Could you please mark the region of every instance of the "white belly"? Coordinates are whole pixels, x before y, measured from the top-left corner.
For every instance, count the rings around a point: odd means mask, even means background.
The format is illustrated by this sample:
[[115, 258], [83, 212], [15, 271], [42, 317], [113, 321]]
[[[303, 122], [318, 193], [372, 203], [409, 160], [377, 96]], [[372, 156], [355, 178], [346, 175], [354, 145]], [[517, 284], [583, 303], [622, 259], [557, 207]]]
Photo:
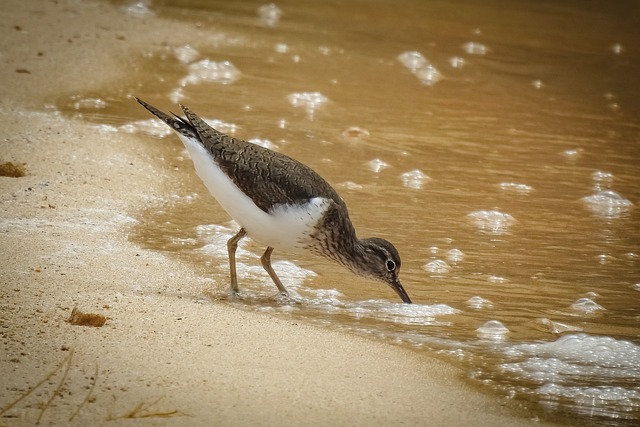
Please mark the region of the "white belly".
[[240, 190], [216, 163], [201, 143], [178, 134], [193, 161], [196, 172], [212, 195], [229, 215], [245, 229], [250, 237], [261, 244], [285, 251], [301, 251], [307, 246], [309, 234], [333, 201], [318, 196], [303, 205], [277, 205], [267, 213], [254, 204], [252, 200]]

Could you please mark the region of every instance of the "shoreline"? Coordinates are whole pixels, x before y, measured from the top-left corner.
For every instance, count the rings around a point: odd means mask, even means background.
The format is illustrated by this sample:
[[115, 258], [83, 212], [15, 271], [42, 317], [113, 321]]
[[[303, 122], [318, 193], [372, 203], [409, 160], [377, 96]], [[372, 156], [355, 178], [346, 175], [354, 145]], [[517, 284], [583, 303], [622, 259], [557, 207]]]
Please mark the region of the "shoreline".
[[[0, 72], [6, 87], [0, 106], [5, 118], [0, 145], [0, 162], [24, 163], [27, 175], [19, 178], [0, 177], [2, 290], [3, 345], [6, 356], [0, 362], [0, 376], [6, 379], [0, 392], [1, 424], [11, 426], [34, 424], [74, 425], [127, 423], [129, 418], [145, 418], [147, 424], [194, 425], [328, 425], [468, 425], [481, 426], [546, 425], [502, 405], [498, 399], [465, 384], [458, 369], [430, 357], [365, 338], [241, 310], [211, 301], [204, 294], [208, 282], [179, 260], [135, 246], [128, 239], [125, 231], [145, 205], [162, 201], [169, 192], [171, 173], [151, 144], [136, 141], [136, 135], [100, 131], [97, 126], [64, 117], [47, 105], [47, 101], [62, 94], [95, 90], [123, 76], [118, 64], [132, 48], [160, 42], [150, 35], [171, 26], [173, 39], [192, 37], [181, 24], [159, 20], [123, 19], [116, 7], [105, 3], [63, 1], [32, 6], [12, 0], [1, 18], [6, 35], [0, 43], [4, 67]], [[73, 308], [107, 317], [103, 327], [76, 326], [67, 322]], [[129, 43], [126, 49], [114, 42], [124, 38]], [[29, 395], [29, 390], [48, 378]], [[25, 396], [7, 411], [8, 405]]]

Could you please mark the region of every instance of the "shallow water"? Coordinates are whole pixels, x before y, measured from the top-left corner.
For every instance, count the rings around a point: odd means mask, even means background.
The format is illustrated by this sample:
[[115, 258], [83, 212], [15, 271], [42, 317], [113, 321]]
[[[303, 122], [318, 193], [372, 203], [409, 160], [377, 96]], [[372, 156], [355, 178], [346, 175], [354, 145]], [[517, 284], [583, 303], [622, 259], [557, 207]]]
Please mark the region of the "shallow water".
[[188, 46], [171, 45], [171, 35], [159, 35], [159, 42], [133, 61], [131, 77], [116, 88], [63, 98], [59, 108], [100, 124], [102, 131], [134, 132], [154, 144], [165, 144], [167, 169], [187, 170], [180, 192], [140, 213], [132, 238], [136, 243], [187, 259], [212, 280], [208, 295], [225, 299], [228, 270], [225, 241], [237, 230], [200, 184], [179, 141], [129, 98], [134, 94], [165, 110], [181, 102], [223, 130], [245, 139], [254, 138], [309, 165], [334, 184], [349, 206], [351, 217], [361, 236], [376, 235], [390, 239], [402, 253], [402, 281], [416, 305], [403, 305], [389, 288], [358, 278], [323, 260], [274, 252], [274, 267], [296, 298], [283, 302], [258, 262], [262, 247], [244, 241], [238, 258], [241, 298], [227, 303], [384, 339], [438, 355], [463, 367], [472, 381], [507, 398], [527, 402], [542, 414], [570, 416], [573, 423], [589, 425], [631, 425], [640, 421], [640, 108], [640, 28], [637, 2], [606, 3], [514, 1], [468, 1], [454, 2], [277, 2], [277, 10], [259, 2], [177, 1], [158, 3], [118, 3], [123, 13], [146, 19], [167, 18], [188, 21], [201, 37]]

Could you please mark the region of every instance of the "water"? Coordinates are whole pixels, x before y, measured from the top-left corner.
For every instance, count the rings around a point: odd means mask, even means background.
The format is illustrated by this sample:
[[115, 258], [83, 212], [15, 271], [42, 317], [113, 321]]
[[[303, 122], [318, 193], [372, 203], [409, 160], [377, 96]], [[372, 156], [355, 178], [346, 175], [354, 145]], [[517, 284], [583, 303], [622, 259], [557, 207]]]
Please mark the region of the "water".
[[[113, 131], [134, 132], [141, 143], [165, 146], [167, 175], [180, 171], [177, 193], [139, 213], [140, 225], [130, 231], [135, 243], [186, 259], [212, 280], [205, 292], [214, 299], [243, 308], [272, 313], [381, 339], [441, 357], [464, 368], [470, 380], [484, 389], [537, 408], [541, 415], [566, 416], [574, 423], [588, 425], [632, 425], [640, 421], [640, 158], [639, 5], [631, 0], [611, 3], [463, 1], [347, 2], [278, 2], [274, 8], [262, 2], [183, 1], [118, 4], [123, 13], [142, 19], [180, 19], [191, 24], [203, 38], [187, 46], [161, 42], [141, 53], [133, 63], [129, 79], [118, 87], [65, 97], [59, 108]], [[334, 184], [347, 203], [360, 236], [385, 236], [397, 246], [403, 258], [401, 278], [415, 305], [403, 305], [389, 288], [357, 278], [325, 260], [274, 253], [274, 267], [295, 299], [283, 301], [258, 263], [263, 247], [244, 241], [238, 254], [241, 299], [227, 301], [228, 270], [225, 241], [237, 230], [200, 184], [178, 140], [130, 99], [133, 94], [165, 110], [180, 101], [225, 131], [284, 152], [308, 164]]]

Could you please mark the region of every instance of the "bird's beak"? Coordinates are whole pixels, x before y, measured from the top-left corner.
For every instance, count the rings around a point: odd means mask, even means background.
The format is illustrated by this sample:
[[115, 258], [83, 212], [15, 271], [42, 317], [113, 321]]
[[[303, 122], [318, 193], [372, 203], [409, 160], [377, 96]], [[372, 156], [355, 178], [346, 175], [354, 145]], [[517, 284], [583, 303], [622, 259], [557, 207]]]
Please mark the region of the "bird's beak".
[[411, 304], [412, 302], [410, 298], [401, 283], [397, 278], [396, 281], [395, 279], [391, 285], [391, 286], [396, 293], [400, 296], [404, 303]]

